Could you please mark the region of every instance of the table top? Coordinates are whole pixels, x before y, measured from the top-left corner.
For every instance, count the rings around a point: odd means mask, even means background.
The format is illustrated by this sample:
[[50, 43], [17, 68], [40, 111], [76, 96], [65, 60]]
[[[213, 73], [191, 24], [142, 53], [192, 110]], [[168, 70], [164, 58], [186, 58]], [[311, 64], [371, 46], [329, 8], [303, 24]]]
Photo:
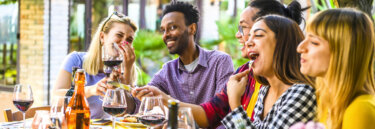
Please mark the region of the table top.
[[[140, 123], [134, 123], [120, 122], [116, 122], [116, 129], [146, 129], [147, 127]], [[0, 122], [0, 128], [3, 129], [10, 129], [19, 128], [23, 128], [23, 121], [17, 121], [13, 122]], [[90, 129], [112, 129], [112, 123], [110, 122], [104, 125], [94, 125], [90, 124]], [[26, 119], [26, 128], [29, 129], [31, 128], [32, 119]]]

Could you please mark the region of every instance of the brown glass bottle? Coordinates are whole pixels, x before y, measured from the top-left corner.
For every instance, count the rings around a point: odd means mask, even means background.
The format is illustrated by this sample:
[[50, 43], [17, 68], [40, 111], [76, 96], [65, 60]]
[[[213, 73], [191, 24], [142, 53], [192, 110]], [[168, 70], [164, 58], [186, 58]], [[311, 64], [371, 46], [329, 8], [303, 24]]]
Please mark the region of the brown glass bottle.
[[90, 112], [89, 105], [86, 98], [84, 94], [85, 78], [84, 70], [79, 68], [76, 72], [74, 82], [75, 80], [75, 89], [72, 97], [67, 107], [66, 112], [66, 116], [68, 127], [68, 129], [89, 129], [90, 119]]

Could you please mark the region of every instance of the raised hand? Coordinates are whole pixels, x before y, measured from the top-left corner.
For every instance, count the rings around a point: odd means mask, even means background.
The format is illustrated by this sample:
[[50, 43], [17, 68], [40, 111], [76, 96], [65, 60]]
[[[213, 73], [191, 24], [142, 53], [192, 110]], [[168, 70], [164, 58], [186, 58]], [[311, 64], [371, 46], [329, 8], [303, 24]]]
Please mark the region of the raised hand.
[[131, 69], [135, 61], [136, 55], [135, 57], [134, 47], [133, 49], [132, 44], [125, 41], [122, 44], [121, 42], [120, 48], [122, 51], [123, 57], [124, 57], [123, 61], [125, 69]]
[[227, 84], [227, 92], [230, 106], [232, 110], [236, 108], [241, 105], [241, 97], [244, 93], [246, 88], [246, 86], [248, 79], [248, 75], [250, 70], [245, 70], [247, 71], [244, 71], [235, 75], [232, 75], [229, 80]]

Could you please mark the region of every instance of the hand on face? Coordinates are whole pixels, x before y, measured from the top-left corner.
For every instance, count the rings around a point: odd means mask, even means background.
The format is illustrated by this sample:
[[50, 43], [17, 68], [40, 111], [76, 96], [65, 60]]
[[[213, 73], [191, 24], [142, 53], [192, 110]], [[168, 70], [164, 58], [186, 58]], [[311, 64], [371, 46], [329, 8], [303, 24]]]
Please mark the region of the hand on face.
[[123, 41], [125, 42], [121, 43], [121, 45], [119, 45], [122, 52], [124, 58], [123, 62], [125, 67], [125, 69], [131, 69], [131, 68], [133, 65], [135, 61], [136, 56], [135, 55], [134, 48], [133, 48], [131, 43], [128, 43], [127, 41]]
[[235, 75], [232, 75], [229, 79], [229, 80], [227, 84], [227, 92], [230, 105], [232, 109], [238, 107], [240, 103], [241, 99], [241, 97], [244, 93], [246, 88], [246, 85], [248, 81], [248, 75], [250, 71], [250, 69], [247, 70], [242, 72]]

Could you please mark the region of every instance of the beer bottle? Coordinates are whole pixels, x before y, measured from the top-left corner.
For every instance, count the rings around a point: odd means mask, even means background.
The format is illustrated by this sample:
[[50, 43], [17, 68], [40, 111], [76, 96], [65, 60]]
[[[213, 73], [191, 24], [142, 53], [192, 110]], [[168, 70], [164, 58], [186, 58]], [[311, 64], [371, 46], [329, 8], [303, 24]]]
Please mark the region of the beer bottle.
[[67, 107], [66, 112], [66, 120], [67, 118], [68, 129], [89, 129], [90, 119], [90, 112], [89, 105], [85, 96], [84, 90], [85, 82], [85, 74], [83, 69], [78, 69], [76, 72], [74, 80], [75, 82], [75, 89], [72, 97]]
[[168, 106], [169, 110], [168, 117], [168, 122], [167, 129], [177, 129], [178, 127], [178, 116], [177, 118], [178, 112], [178, 107], [179, 109], [178, 101], [172, 100], [168, 100]]

